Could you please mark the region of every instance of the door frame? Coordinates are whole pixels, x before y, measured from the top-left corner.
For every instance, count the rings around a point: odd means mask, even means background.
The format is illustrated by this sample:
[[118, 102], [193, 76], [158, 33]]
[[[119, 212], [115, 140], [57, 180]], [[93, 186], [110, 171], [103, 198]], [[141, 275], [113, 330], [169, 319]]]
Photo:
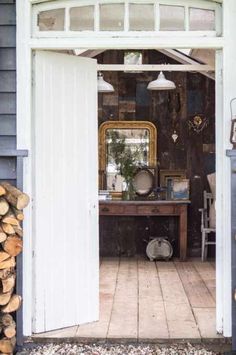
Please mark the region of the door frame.
[[[31, 119], [34, 113], [32, 94], [33, 81], [32, 62], [33, 51], [39, 49], [75, 49], [79, 48], [86, 49], [133, 49], [153, 49], [174, 48], [178, 49], [189, 48], [211, 48], [217, 50], [216, 55], [216, 182], [217, 186], [216, 195], [216, 211], [217, 215], [216, 222], [217, 237], [216, 250], [216, 325], [217, 331], [225, 336], [231, 336], [231, 276], [231, 248], [230, 189], [230, 169], [229, 160], [226, 156], [226, 150], [231, 148], [229, 141], [230, 123], [229, 108], [227, 104], [233, 94], [231, 82], [228, 71], [223, 69], [223, 62], [230, 61], [230, 50], [227, 45], [227, 38], [219, 37], [163, 37], [159, 34], [158, 38], [103, 38], [98, 40], [94, 38], [35, 39], [31, 38], [31, 4], [29, 0], [16, 1], [17, 17], [17, 148], [29, 150], [29, 156], [24, 161], [24, 173], [23, 182], [25, 192], [32, 196], [32, 175], [34, 171], [34, 163], [32, 159], [33, 137]], [[32, 223], [32, 210], [34, 201], [32, 197], [31, 208], [25, 210], [24, 235], [23, 270], [18, 270], [18, 273], [23, 275], [23, 293], [24, 297], [23, 310], [23, 336], [32, 336], [33, 301], [34, 297], [32, 283], [33, 274], [32, 259], [34, 252], [34, 227]], [[224, 20], [231, 18], [230, 3], [235, 9], [234, 0], [228, 0], [224, 16]], [[224, 92], [229, 94], [229, 99], [225, 98]], [[236, 56], [235, 52], [235, 57], [231, 58], [231, 62]]]

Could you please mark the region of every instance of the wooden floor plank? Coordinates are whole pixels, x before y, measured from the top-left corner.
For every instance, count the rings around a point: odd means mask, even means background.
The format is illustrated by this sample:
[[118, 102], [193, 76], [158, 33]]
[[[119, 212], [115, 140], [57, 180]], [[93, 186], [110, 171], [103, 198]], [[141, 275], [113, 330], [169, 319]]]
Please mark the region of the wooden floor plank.
[[175, 265], [179, 274], [181, 280], [190, 303], [192, 307], [204, 308], [215, 307], [215, 301], [202, 279], [199, 274], [195, 268], [193, 263], [189, 262], [176, 262]]
[[119, 266], [119, 258], [114, 258], [110, 259], [107, 258], [102, 260], [100, 268], [100, 309], [99, 320], [100, 321], [80, 326], [77, 331], [76, 336], [83, 338], [101, 338], [105, 339], [107, 336], [109, 324], [111, 316], [112, 309], [115, 291], [116, 285]]
[[140, 259], [139, 258], [138, 262], [139, 300], [139, 310], [138, 333], [139, 340], [158, 339], [163, 339], [169, 337], [164, 305], [160, 284], [157, 272], [155, 263]]
[[111, 318], [107, 338], [112, 339], [124, 339], [137, 340], [138, 312], [138, 294], [137, 290], [138, 286], [137, 273], [137, 259], [125, 258], [121, 260], [118, 276], [117, 284]]
[[184, 338], [189, 339], [193, 339], [200, 338], [200, 334], [187, 297], [178, 273], [173, 262], [163, 263], [158, 261], [157, 266], [159, 275], [165, 307], [168, 326], [170, 337], [172, 339]]
[[193, 308], [194, 314], [196, 318], [199, 327], [200, 333], [202, 338], [206, 339], [213, 338], [222, 338], [222, 336], [217, 334], [216, 331], [216, 313], [214, 308]]
[[211, 266], [215, 269], [216, 267], [216, 261], [210, 261]]
[[196, 260], [193, 264], [201, 277], [212, 296], [215, 301], [216, 299], [216, 277], [215, 268], [213, 268], [211, 263], [207, 262], [202, 262], [198, 261], [197, 263]]

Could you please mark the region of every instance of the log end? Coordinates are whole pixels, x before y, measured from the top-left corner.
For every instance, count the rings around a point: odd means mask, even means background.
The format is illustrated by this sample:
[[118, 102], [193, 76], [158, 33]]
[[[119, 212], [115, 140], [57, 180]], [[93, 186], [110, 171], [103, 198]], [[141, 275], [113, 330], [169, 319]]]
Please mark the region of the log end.
[[23, 209], [29, 204], [30, 200], [29, 196], [27, 194], [23, 193], [19, 196], [18, 197], [16, 208], [19, 210], [22, 210]]

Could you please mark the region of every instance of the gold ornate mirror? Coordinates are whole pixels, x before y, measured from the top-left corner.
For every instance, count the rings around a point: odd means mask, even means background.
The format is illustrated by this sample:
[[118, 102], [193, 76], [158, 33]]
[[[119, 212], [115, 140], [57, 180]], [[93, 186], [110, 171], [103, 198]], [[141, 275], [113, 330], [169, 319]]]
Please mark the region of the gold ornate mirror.
[[120, 175], [118, 164], [117, 166], [115, 155], [119, 154], [119, 150], [121, 146], [127, 151], [131, 152], [134, 163], [137, 167], [146, 167], [155, 168], [157, 161], [156, 151], [157, 143], [157, 134], [155, 125], [147, 121], [109, 121], [103, 123], [99, 128], [99, 188], [102, 189], [112, 191], [118, 194], [122, 193], [122, 185], [125, 179]]

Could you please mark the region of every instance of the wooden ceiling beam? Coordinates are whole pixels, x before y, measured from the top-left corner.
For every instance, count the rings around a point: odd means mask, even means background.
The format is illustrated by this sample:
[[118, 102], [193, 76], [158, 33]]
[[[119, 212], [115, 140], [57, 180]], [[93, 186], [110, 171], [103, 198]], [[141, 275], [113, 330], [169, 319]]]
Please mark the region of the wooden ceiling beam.
[[115, 64], [98, 64], [97, 67], [99, 71], [181, 71], [186, 72], [184, 71], [194, 72], [192, 71], [201, 72], [214, 71], [214, 67], [209, 65], [193, 64], [179, 64], [175, 65], [171, 64], [149, 65], [143, 64], [137, 65]]
[[105, 51], [106, 50], [96, 50], [80, 49], [74, 49], [73, 51], [75, 55], [80, 56], [86, 57], [88, 58], [92, 58], [96, 56]]
[[[198, 61], [193, 59], [186, 55], [185, 54], [173, 49], [158, 49], [158, 51], [167, 56], [183, 64], [200, 65]], [[215, 80], [215, 75], [214, 73], [215, 69], [214, 66], [211, 73], [203, 71], [201, 72], [200, 73], [209, 78]]]
[[77, 48], [73, 50], [74, 55], [79, 56], [81, 56], [83, 53], [83, 55], [87, 52], [89, 51], [86, 49], [77, 49]]

